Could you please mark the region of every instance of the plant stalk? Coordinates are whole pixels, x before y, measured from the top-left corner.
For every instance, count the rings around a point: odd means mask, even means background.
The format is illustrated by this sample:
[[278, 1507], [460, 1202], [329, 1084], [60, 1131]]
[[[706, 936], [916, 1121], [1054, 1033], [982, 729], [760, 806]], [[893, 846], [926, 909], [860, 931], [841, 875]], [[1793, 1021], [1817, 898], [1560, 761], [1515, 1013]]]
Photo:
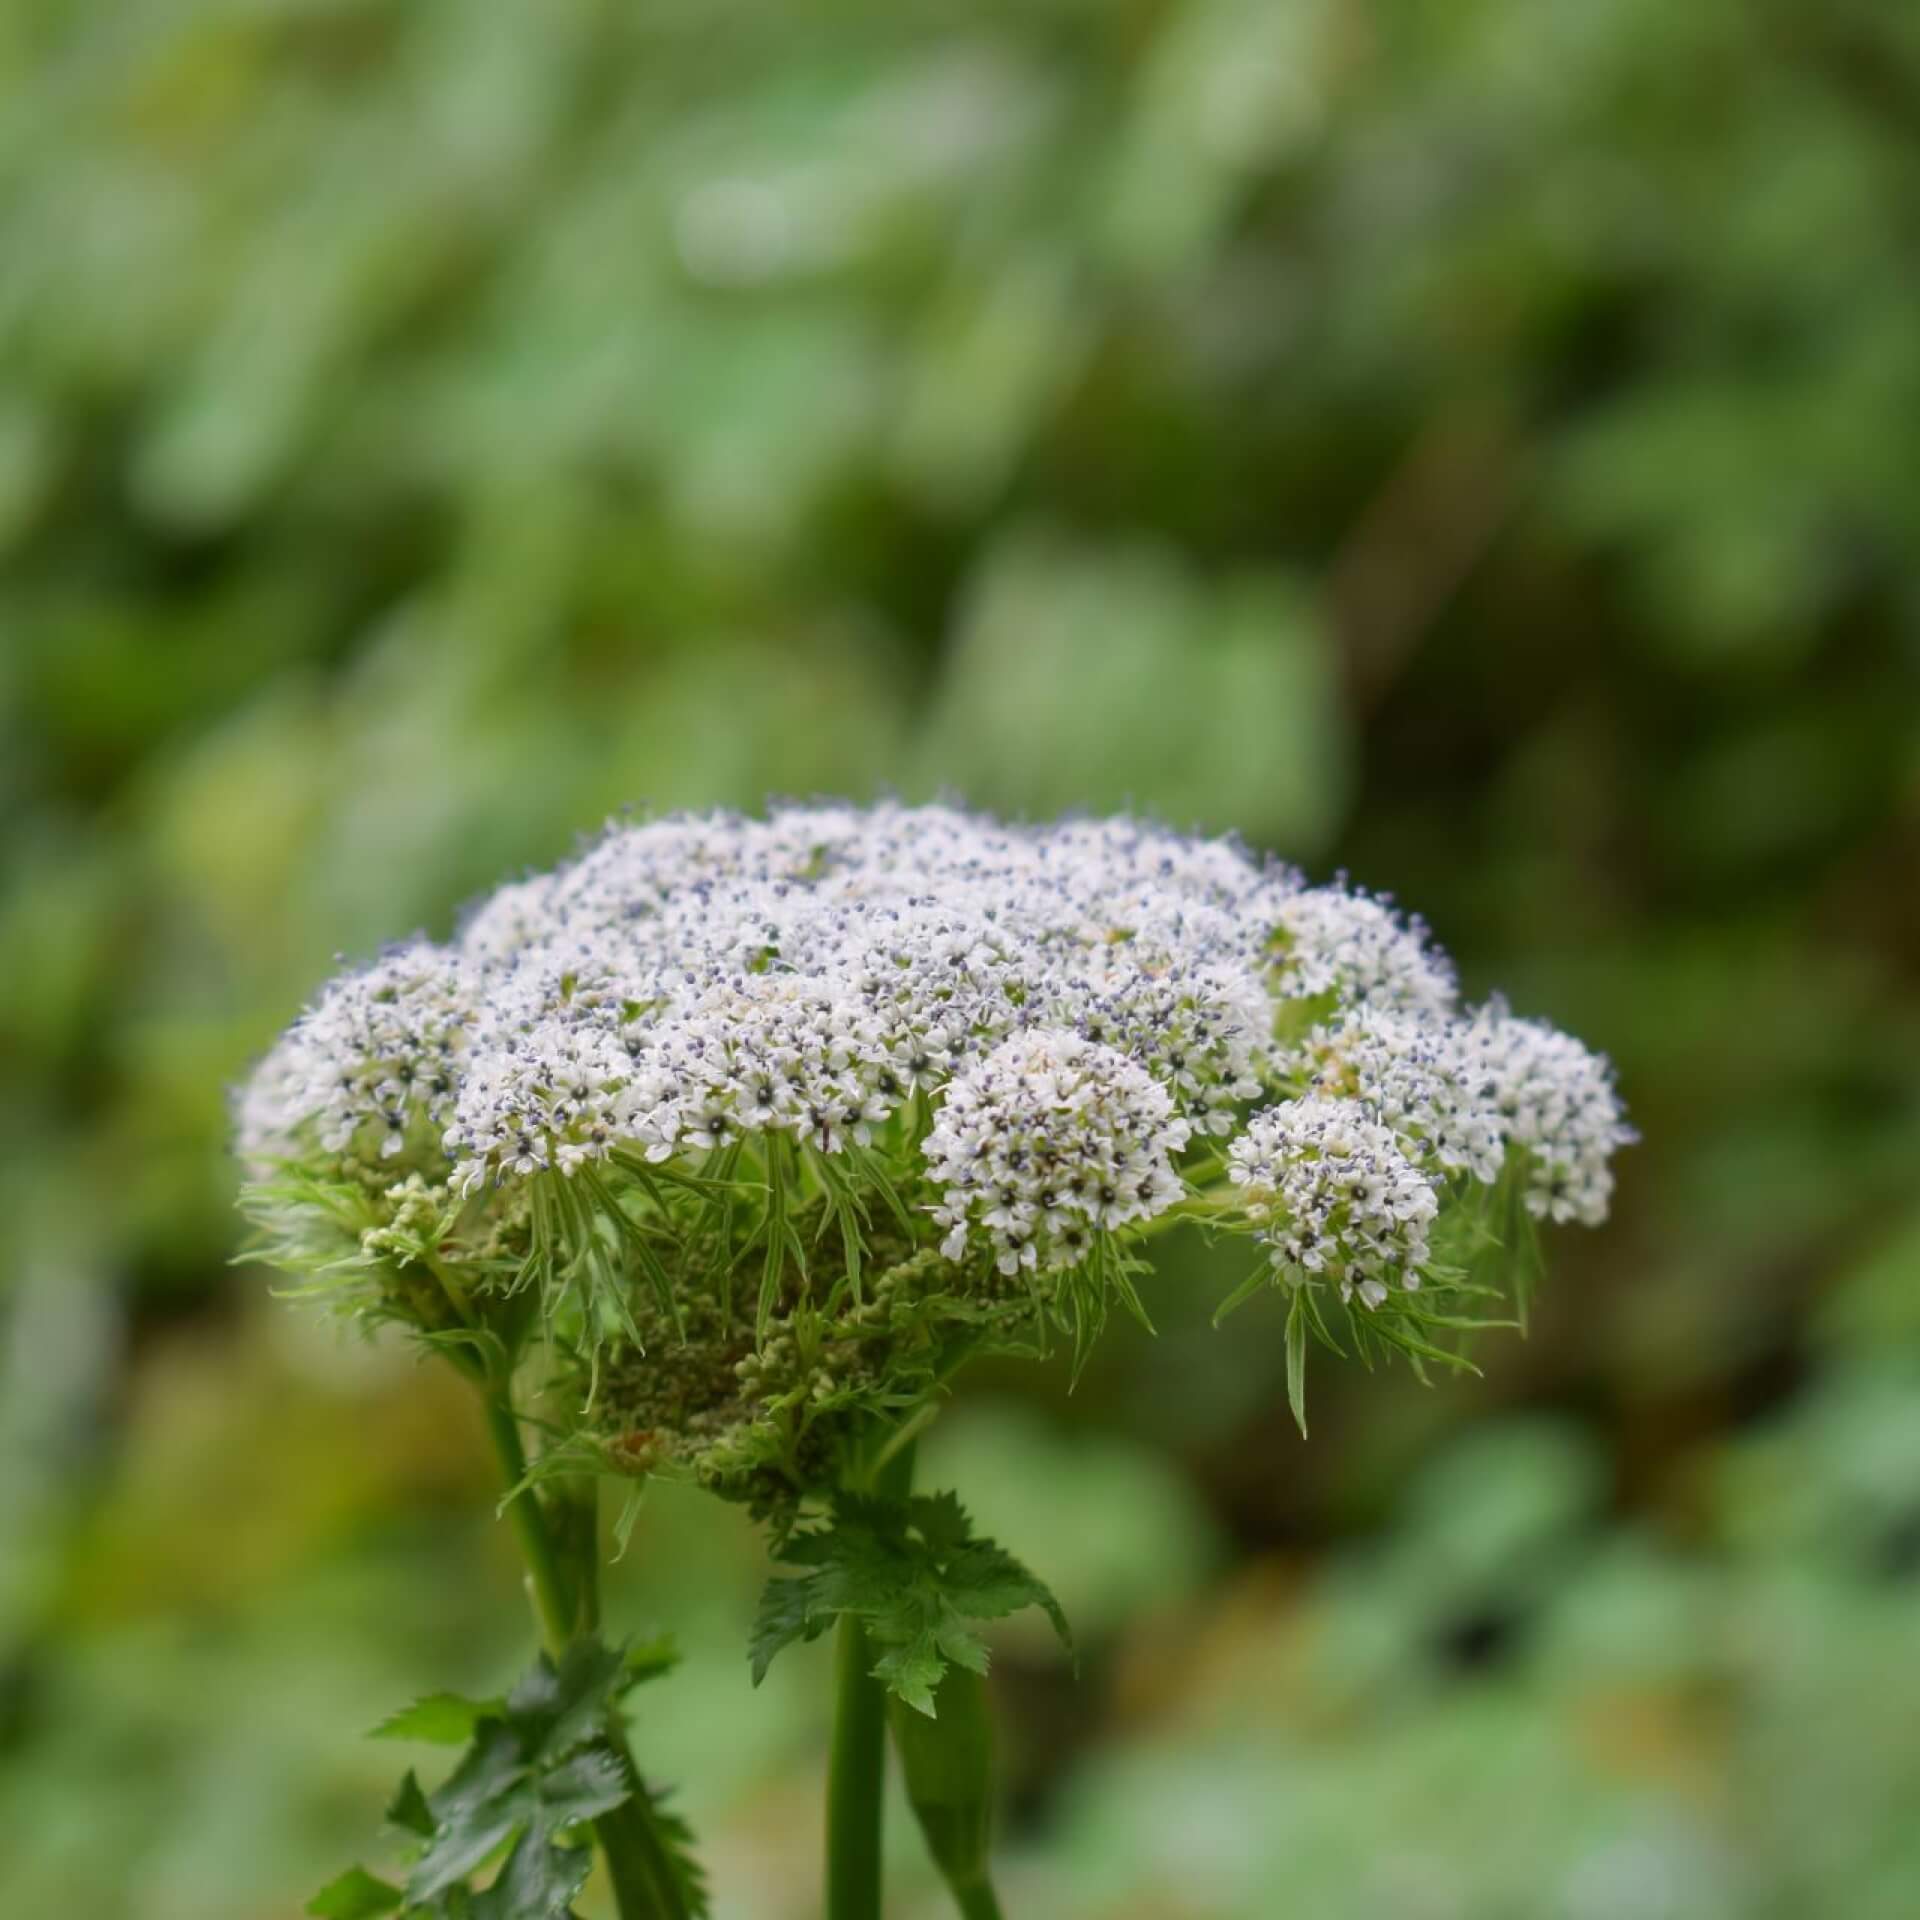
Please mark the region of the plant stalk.
[[[825, 1920], [881, 1920], [881, 1847], [886, 1744], [885, 1690], [871, 1675], [875, 1657], [864, 1627], [853, 1615], [842, 1614], [835, 1632], [835, 1710], [828, 1778], [826, 1820]], [[914, 1448], [911, 1442], [896, 1449], [874, 1476], [872, 1491], [882, 1495], [903, 1498], [911, 1487]]]
[[[504, 1391], [485, 1394], [486, 1423], [509, 1493], [505, 1509], [528, 1572], [528, 1585], [548, 1650], [557, 1656], [597, 1618], [597, 1550], [585, 1554], [578, 1591], [567, 1578], [540, 1495], [525, 1483], [527, 1464], [510, 1398]], [[620, 1920], [688, 1920], [688, 1908], [668, 1851], [658, 1831], [653, 1807], [617, 1719], [610, 1720], [606, 1734], [635, 1784], [635, 1797], [593, 1822]]]
[[504, 1509], [526, 1567], [529, 1590], [548, 1650], [557, 1656], [575, 1639], [579, 1617], [537, 1492], [526, 1484], [527, 1464], [515, 1416], [506, 1394], [488, 1394], [485, 1405], [488, 1430], [509, 1492]]

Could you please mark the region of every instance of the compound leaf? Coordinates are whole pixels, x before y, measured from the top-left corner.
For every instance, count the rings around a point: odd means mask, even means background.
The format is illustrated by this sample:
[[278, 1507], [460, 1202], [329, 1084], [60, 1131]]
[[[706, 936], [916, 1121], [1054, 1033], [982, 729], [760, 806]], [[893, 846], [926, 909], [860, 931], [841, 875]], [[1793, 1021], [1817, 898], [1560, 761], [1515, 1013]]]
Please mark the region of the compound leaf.
[[896, 1501], [846, 1493], [836, 1497], [828, 1516], [789, 1535], [779, 1557], [805, 1573], [771, 1578], [762, 1598], [749, 1647], [753, 1676], [758, 1685], [775, 1655], [794, 1640], [812, 1640], [845, 1614], [860, 1619], [877, 1651], [872, 1673], [902, 1702], [931, 1718], [935, 1693], [951, 1663], [984, 1674], [989, 1650], [972, 1622], [998, 1618], [1034, 1604], [1045, 1610], [1065, 1645], [1071, 1647], [1069, 1624], [1049, 1589], [1006, 1549], [975, 1536], [971, 1521], [956, 1497], [948, 1493]]
[[370, 1874], [356, 1865], [334, 1879], [305, 1905], [304, 1912], [318, 1920], [371, 1920], [394, 1911], [402, 1905], [403, 1895], [399, 1888]]

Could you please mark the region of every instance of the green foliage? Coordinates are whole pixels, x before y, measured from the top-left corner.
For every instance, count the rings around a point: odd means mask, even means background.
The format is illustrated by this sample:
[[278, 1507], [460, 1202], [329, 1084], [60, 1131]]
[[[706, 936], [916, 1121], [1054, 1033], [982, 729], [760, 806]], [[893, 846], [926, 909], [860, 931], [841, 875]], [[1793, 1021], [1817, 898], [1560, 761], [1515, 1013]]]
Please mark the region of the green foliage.
[[426, 1695], [387, 1719], [371, 1731], [369, 1738], [407, 1740], [455, 1746], [465, 1745], [472, 1737], [480, 1718], [499, 1718], [506, 1712], [504, 1699], [475, 1700], [445, 1691]]
[[345, 1871], [311, 1899], [303, 1910], [317, 1920], [369, 1920], [400, 1908], [406, 1899], [402, 1889], [378, 1878], [356, 1866]]
[[[635, 1685], [666, 1670], [672, 1659], [657, 1643], [626, 1650], [590, 1637], [574, 1642], [556, 1663], [543, 1654], [504, 1698], [472, 1699], [446, 1692], [426, 1696], [382, 1723], [373, 1735], [467, 1748], [441, 1786], [427, 1792], [409, 1769], [387, 1809], [387, 1822], [415, 1843], [415, 1854], [403, 1890], [354, 1867], [329, 1884], [306, 1908], [320, 1920], [353, 1920], [397, 1909], [439, 1920], [552, 1920], [567, 1913], [588, 1876], [592, 1858], [587, 1828], [642, 1798], [666, 1840], [683, 1911], [704, 1913], [704, 1895], [683, 1824], [660, 1808], [636, 1774], [617, 1731], [620, 1702]], [[476, 1890], [472, 1877], [493, 1867], [489, 1883]]]
[[[834, 1485], [852, 1448], [875, 1422], [894, 1424], [930, 1404], [965, 1361], [983, 1356], [1030, 1356], [1040, 1349], [1034, 1301], [1024, 1280], [987, 1272], [957, 1288], [953, 1268], [934, 1249], [913, 1250], [883, 1213], [861, 1230], [869, 1258], [858, 1274], [816, 1257], [811, 1280], [790, 1264], [778, 1275], [778, 1302], [757, 1330], [755, 1306], [765, 1286], [764, 1269], [751, 1257], [728, 1262], [722, 1241], [692, 1237], [671, 1254], [676, 1293], [670, 1318], [647, 1293], [635, 1294], [632, 1309], [642, 1336], [640, 1347], [610, 1348], [600, 1362], [586, 1408], [565, 1410], [577, 1430], [548, 1456], [549, 1469], [685, 1476], [762, 1514], [790, 1518], [798, 1500]], [[836, 1211], [816, 1201], [814, 1212], [794, 1211], [779, 1232], [810, 1240], [823, 1231], [835, 1255]], [[646, 1356], [663, 1349], [671, 1364], [658, 1365]]]
[[[1476, 1374], [1480, 1371], [1467, 1350], [1478, 1335], [1497, 1330], [1522, 1329], [1543, 1266], [1538, 1231], [1526, 1205], [1523, 1156], [1515, 1149], [1495, 1184], [1456, 1180], [1448, 1188], [1418, 1289], [1393, 1291], [1375, 1305], [1355, 1293], [1343, 1300], [1325, 1276], [1263, 1262], [1225, 1296], [1212, 1317], [1216, 1327], [1260, 1295], [1277, 1289], [1285, 1295], [1284, 1378], [1288, 1404], [1302, 1437], [1307, 1437], [1306, 1382], [1308, 1351], [1313, 1344], [1341, 1358], [1355, 1357], [1366, 1367], [1400, 1358], [1425, 1382], [1429, 1368]], [[1488, 1303], [1512, 1307], [1515, 1318], [1490, 1312]]]
[[[1573, 1251], [1562, 1287], [1477, 1401], [1606, 1408], [1597, 1472], [1621, 1511], [1545, 1623], [1584, 1636], [1580, 1664], [1437, 1676], [1423, 1658], [1447, 1623], [1426, 1576], [1446, 1531], [1381, 1516], [1464, 1396], [1383, 1396], [1353, 1369], [1313, 1377], [1315, 1448], [1278, 1450], [1282, 1341], [1199, 1337], [1225, 1270], [1190, 1248], [1150, 1302], [1162, 1340], [1108, 1343], [1070, 1406], [1081, 1430], [1148, 1436], [1186, 1503], [1298, 1548], [1335, 1700], [1259, 1682], [1300, 1618], [1188, 1598], [1231, 1653], [1175, 1720], [1118, 1714], [1036, 1782], [1062, 1810], [1039, 1870], [1063, 1914], [1111, 1917], [1179, 1883], [1211, 1914], [1266, 1920], [1278, 1884], [1321, 1915], [1591, 1911], [1630, 1886], [1696, 1919], [1920, 1912], [1908, 1673], [1920, 1663], [1897, 1506], [1856, 1540], [1848, 1485], [1920, 1404], [1909, 1384], [1866, 1393], [1860, 1361], [1917, 1331], [1913, 598], [1920, 583], [1911, 240], [1920, 11], [1875, 0], [1352, 7], [1179, 0], [1149, 8], [726, 10], [376, 0], [17, 7], [0, 39], [8, 111], [0, 415], [0, 1188], [10, 1228], [0, 1287], [0, 1631], [27, 1693], [0, 1716], [5, 1912], [252, 1920], [343, 1853], [369, 1789], [348, 1736], [449, 1642], [507, 1656], [495, 1562], [444, 1536], [465, 1416], [388, 1357], [259, 1329], [257, 1275], [231, 1276], [226, 1088], [330, 964], [416, 923], [444, 933], [459, 902], [626, 800], [754, 805], [769, 791], [961, 788], [981, 805], [1125, 797], [1400, 886], [1485, 982], [1610, 1044], [1645, 1132], [1608, 1239]], [[777, 1672], [755, 1704], [791, 1714], [779, 1743], [748, 1742], [717, 1685], [676, 1732], [742, 1834], [777, 1829], [790, 1785], [761, 1753], [805, 1746], [804, 1693]], [[691, 1625], [725, 1612], [736, 1516], [700, 1517], [643, 1556]], [[1870, 1332], [1831, 1340], [1840, 1266], [1879, 1249]], [[1749, 1418], [1781, 1378], [1806, 1379], [1804, 1409], [1751, 1457]], [[1205, 1807], [1245, 1843], [1195, 1852], [1167, 1807]], [[1117, 627], [1124, 673], [1089, 690], [1102, 624]], [[1680, 1676], [1651, 1700], [1629, 1682], [1654, 1651]]]
[[934, 1695], [951, 1662], [978, 1675], [987, 1671], [989, 1651], [975, 1624], [1037, 1605], [1046, 1612], [1063, 1644], [1072, 1645], [1067, 1619], [1047, 1587], [1006, 1550], [974, 1536], [971, 1522], [953, 1493], [896, 1500], [844, 1493], [835, 1495], [829, 1517], [795, 1530], [778, 1548], [781, 1561], [808, 1569], [802, 1577], [775, 1577], [768, 1582], [754, 1626], [749, 1657], [756, 1686], [779, 1651], [797, 1640], [812, 1641], [844, 1614], [858, 1618], [880, 1652], [872, 1672], [894, 1696], [922, 1715], [935, 1714]]

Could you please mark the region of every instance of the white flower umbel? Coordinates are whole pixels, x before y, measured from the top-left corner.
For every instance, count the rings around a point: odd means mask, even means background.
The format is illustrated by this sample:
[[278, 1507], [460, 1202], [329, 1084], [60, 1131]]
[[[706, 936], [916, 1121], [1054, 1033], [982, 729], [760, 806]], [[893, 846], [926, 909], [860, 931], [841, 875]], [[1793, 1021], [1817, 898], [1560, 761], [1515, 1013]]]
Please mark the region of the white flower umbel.
[[1338, 887], [1301, 889], [1275, 901], [1275, 993], [1283, 999], [1332, 997], [1338, 1005], [1379, 1007], [1444, 1016], [1454, 1010], [1458, 988], [1450, 962], [1432, 944], [1422, 923], [1401, 918], [1384, 900]]
[[1296, 1054], [1304, 1090], [1355, 1101], [1394, 1132], [1407, 1156], [1441, 1178], [1464, 1173], [1485, 1184], [1497, 1180], [1504, 1164], [1506, 1138], [1475, 1049], [1467, 1043], [1472, 1030], [1460, 1022], [1367, 1005], [1312, 1033]]
[[948, 1229], [942, 1251], [960, 1261], [975, 1234], [989, 1241], [1001, 1271], [1070, 1269], [1088, 1259], [1098, 1236], [1156, 1216], [1185, 1191], [1172, 1163], [1192, 1134], [1165, 1088], [1126, 1055], [1067, 1030], [1039, 1029], [1008, 1039], [953, 1081], [925, 1149], [928, 1172], [944, 1190], [934, 1218]]
[[1245, 1213], [1268, 1246], [1275, 1268], [1297, 1275], [1324, 1276], [1337, 1284], [1343, 1301], [1357, 1292], [1368, 1307], [1383, 1306], [1393, 1289], [1417, 1290], [1438, 1203], [1433, 1183], [1406, 1155], [1393, 1131], [1353, 1101], [1313, 1095], [1257, 1113], [1229, 1151], [1228, 1176], [1241, 1190]]
[[1527, 1168], [1526, 1205], [1536, 1217], [1595, 1226], [1605, 1221], [1613, 1188], [1612, 1155], [1637, 1137], [1626, 1121], [1608, 1062], [1573, 1038], [1541, 1022], [1516, 1018], [1498, 1001], [1489, 1004], [1457, 1038], [1468, 1072], [1509, 1140], [1525, 1152]]
[[370, 967], [338, 977], [291, 1027], [243, 1091], [238, 1114], [238, 1152], [253, 1178], [318, 1148], [324, 1155], [393, 1158], [411, 1143], [431, 1154], [456, 1098], [471, 1031], [481, 1008], [479, 976], [452, 953], [422, 941], [390, 951]]
[[[704, 1309], [722, 1343], [747, 1326], [761, 1367], [785, 1315], [805, 1331], [781, 1366], [823, 1366], [820, 1324], [897, 1328], [903, 1367], [939, 1365], [932, 1326], [1007, 1329], [1021, 1311], [1052, 1315], [1082, 1342], [1114, 1296], [1145, 1317], [1133, 1285], [1149, 1225], [1177, 1207], [1268, 1243], [1257, 1282], [1325, 1280], [1297, 1300], [1350, 1299], [1423, 1359], [1468, 1326], [1474, 1294], [1442, 1304], [1447, 1285], [1520, 1284], [1490, 1270], [1500, 1248], [1535, 1257], [1523, 1214], [1488, 1202], [1493, 1182], [1539, 1217], [1597, 1223], [1607, 1210], [1613, 1151], [1629, 1137], [1605, 1062], [1566, 1036], [1493, 1006], [1463, 1011], [1450, 964], [1418, 921], [1345, 884], [1318, 888], [1228, 839], [1197, 839], [1125, 818], [1014, 826], [946, 807], [812, 805], [619, 823], [554, 873], [517, 878], [475, 908], [450, 946], [414, 942], [334, 981], [264, 1060], [238, 1104], [238, 1136], [269, 1257], [355, 1289], [351, 1303], [433, 1331], [535, 1289], [537, 1336], [594, 1379], [617, 1351], [667, 1370], [624, 1398], [636, 1429], [649, 1428], [680, 1377], [665, 1357]], [[804, 1429], [783, 1425], [779, 1472], [805, 1479]], [[881, 1398], [908, 1390], [867, 1356], [854, 1371]], [[840, 1375], [805, 1387], [837, 1405]], [[734, 1380], [737, 1352], [702, 1378]]]
[[[547, 1638], [594, 1661], [595, 1475], [688, 1478], [766, 1520], [795, 1574], [771, 1582], [755, 1628], [754, 1666], [838, 1616], [859, 1659], [841, 1659], [837, 1781], [860, 1773], [889, 1717], [935, 1851], [968, 1913], [984, 1897], [976, 1820], [959, 1855], [946, 1848], [955, 1753], [985, 1808], [978, 1684], [985, 1643], [944, 1628], [1051, 1598], [945, 1498], [905, 1499], [912, 1440], [968, 1364], [1071, 1348], [1077, 1368], [1119, 1304], [1150, 1329], [1145, 1287], [1156, 1233], [1187, 1220], [1258, 1243], [1221, 1313], [1279, 1291], [1286, 1394], [1304, 1434], [1307, 1347], [1465, 1369], [1490, 1296], [1528, 1297], [1540, 1257], [1530, 1214], [1597, 1222], [1626, 1130], [1604, 1061], [1565, 1036], [1494, 1006], [1463, 1013], [1450, 966], [1417, 920], [1343, 884], [1319, 889], [1228, 839], [1195, 839], [1128, 819], [1013, 826], [945, 808], [807, 806], [618, 823], [556, 872], [515, 879], [469, 913], [449, 946], [414, 942], [332, 982], [271, 1050], [240, 1097], [236, 1120], [257, 1255], [355, 1317], [405, 1327], [479, 1393]], [[699, 1886], [675, 1861], [672, 1826], [642, 1789], [592, 1806], [613, 1885], [640, 1855], [646, 1904], [692, 1912]], [[835, 1799], [833, 1888], [874, 1913], [873, 1825]], [[588, 1865], [575, 1848], [540, 1906], [557, 1911]], [[610, 1735], [590, 1757], [629, 1785], [636, 1777]], [[903, 1725], [935, 1710], [953, 1745]], [[357, 1869], [327, 1897], [380, 1886]], [[605, 1734], [619, 1687], [590, 1703]], [[908, 1712], [882, 1712], [880, 1680]]]

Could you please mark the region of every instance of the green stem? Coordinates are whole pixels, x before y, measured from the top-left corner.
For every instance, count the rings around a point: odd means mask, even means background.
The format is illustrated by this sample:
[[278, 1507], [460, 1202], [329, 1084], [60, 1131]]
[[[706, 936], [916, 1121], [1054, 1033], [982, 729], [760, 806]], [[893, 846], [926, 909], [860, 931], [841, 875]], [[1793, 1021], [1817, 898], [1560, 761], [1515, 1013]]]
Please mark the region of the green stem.
[[1203, 1224], [1235, 1212], [1244, 1202], [1240, 1189], [1224, 1182], [1194, 1188], [1181, 1200], [1146, 1222], [1136, 1224], [1132, 1231], [1137, 1238], [1152, 1238], [1185, 1224]]
[[[542, 1501], [534, 1488], [525, 1485], [527, 1464], [511, 1402], [506, 1392], [488, 1392], [485, 1397], [486, 1421], [504, 1479], [511, 1490], [505, 1508], [526, 1566], [535, 1609], [550, 1651], [557, 1656], [597, 1618], [597, 1549], [590, 1546], [579, 1569], [582, 1586], [577, 1593], [567, 1580]], [[620, 1920], [689, 1920], [682, 1884], [658, 1828], [654, 1809], [617, 1717], [610, 1719], [606, 1733], [635, 1785], [635, 1797], [593, 1822]]]
[[[827, 1792], [824, 1920], [881, 1920], [881, 1846], [886, 1734], [885, 1692], [871, 1672], [875, 1657], [865, 1630], [856, 1617], [843, 1613], [836, 1628], [835, 1711]], [[873, 1492], [904, 1498], [911, 1486], [914, 1447], [911, 1442], [896, 1449], [874, 1476]]]
[[680, 1879], [658, 1831], [652, 1807], [621, 1733], [612, 1736], [636, 1784], [636, 1797], [594, 1821], [595, 1836], [601, 1848], [619, 1920], [685, 1920], [689, 1912]]
[[874, 1659], [864, 1628], [855, 1616], [844, 1614], [836, 1625], [836, 1703], [827, 1797], [825, 1920], [879, 1920], [881, 1909], [881, 1813], [885, 1755], [883, 1694], [869, 1673]]
[[505, 1511], [527, 1569], [535, 1610], [551, 1653], [561, 1653], [575, 1636], [579, 1618], [537, 1492], [526, 1484], [527, 1464], [515, 1414], [505, 1393], [489, 1394], [485, 1402], [488, 1431], [509, 1490]]

